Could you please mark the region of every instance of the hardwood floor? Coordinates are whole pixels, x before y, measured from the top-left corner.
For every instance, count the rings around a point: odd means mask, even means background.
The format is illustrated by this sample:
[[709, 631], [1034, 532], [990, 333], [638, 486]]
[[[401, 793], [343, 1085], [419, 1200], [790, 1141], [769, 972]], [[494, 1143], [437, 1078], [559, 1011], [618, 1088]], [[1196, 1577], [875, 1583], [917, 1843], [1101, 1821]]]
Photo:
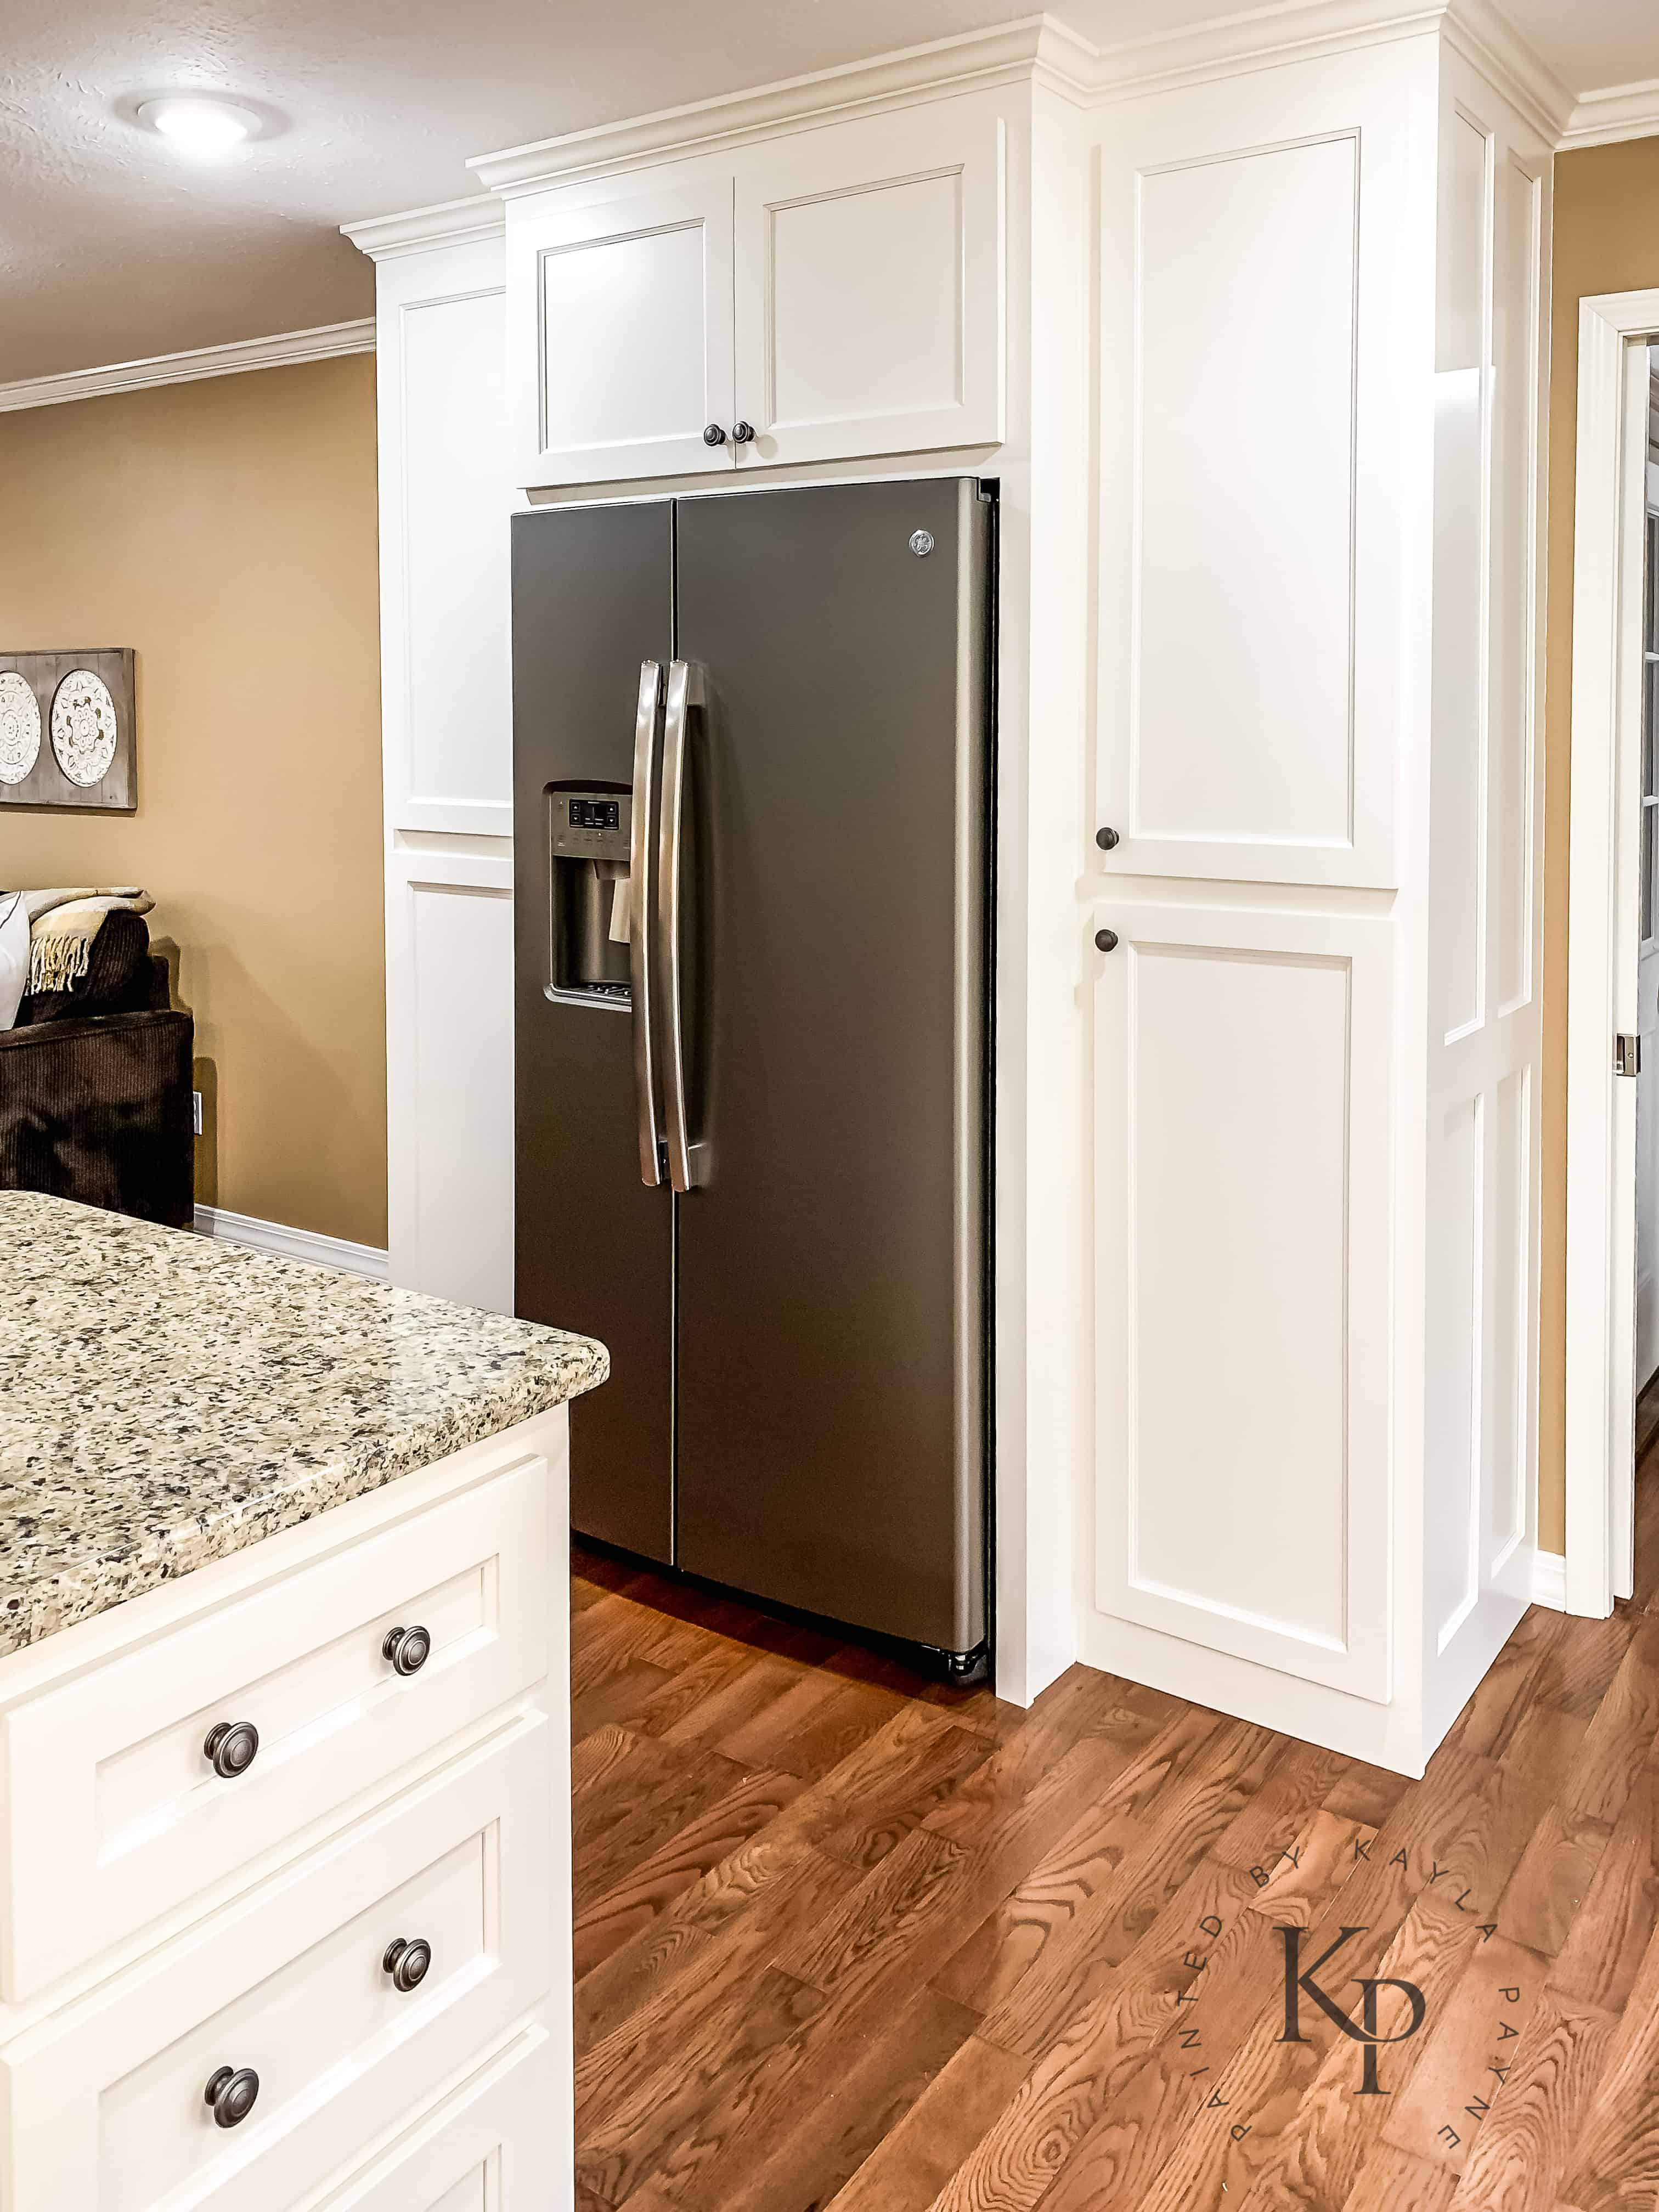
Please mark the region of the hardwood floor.
[[[1639, 1481], [1637, 1595], [1603, 1623], [1532, 1611], [1417, 1784], [1078, 1668], [1025, 1711], [918, 1680], [889, 1661], [580, 1553], [574, 1577], [578, 2212], [1651, 2212], [1659, 2185], [1659, 1448]], [[1296, 2040], [1286, 2041], [1287, 1985], [1301, 1974]]]

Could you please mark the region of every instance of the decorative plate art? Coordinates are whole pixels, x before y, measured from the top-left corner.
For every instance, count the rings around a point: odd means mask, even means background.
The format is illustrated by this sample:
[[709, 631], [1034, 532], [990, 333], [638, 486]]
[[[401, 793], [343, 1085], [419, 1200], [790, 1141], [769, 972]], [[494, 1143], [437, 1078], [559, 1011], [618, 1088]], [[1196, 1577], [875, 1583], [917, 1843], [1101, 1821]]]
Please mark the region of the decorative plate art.
[[40, 709], [29, 681], [15, 671], [0, 672], [0, 783], [16, 786], [30, 775], [39, 757], [42, 734]]
[[135, 747], [136, 660], [131, 647], [0, 653], [0, 802], [35, 807], [132, 811], [136, 806]]
[[78, 787], [88, 789], [101, 781], [112, 762], [118, 736], [114, 698], [100, 677], [87, 668], [76, 668], [63, 678], [53, 697], [51, 719], [52, 746], [63, 773]]

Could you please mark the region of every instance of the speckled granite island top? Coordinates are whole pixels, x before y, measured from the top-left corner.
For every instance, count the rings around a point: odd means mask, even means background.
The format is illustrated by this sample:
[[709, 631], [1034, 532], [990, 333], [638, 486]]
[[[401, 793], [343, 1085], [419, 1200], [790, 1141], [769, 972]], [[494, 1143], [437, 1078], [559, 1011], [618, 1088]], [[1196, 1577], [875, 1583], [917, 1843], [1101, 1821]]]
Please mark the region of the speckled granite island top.
[[0, 1653], [9, 1652], [549, 1409], [605, 1380], [609, 1355], [592, 1340], [32, 1194], [0, 1192]]

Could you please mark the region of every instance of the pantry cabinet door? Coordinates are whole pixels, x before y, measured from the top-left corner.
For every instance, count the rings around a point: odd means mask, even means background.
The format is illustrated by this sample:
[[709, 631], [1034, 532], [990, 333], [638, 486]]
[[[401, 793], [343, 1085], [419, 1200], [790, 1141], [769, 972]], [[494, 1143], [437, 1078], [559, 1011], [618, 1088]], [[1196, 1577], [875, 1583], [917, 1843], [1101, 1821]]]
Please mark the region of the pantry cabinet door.
[[1093, 1599], [1102, 1613], [1378, 1703], [1389, 1698], [1389, 928], [1386, 920], [1252, 908], [1112, 902], [1093, 918], [1118, 938], [1094, 963], [1098, 1431]]
[[980, 102], [948, 102], [803, 134], [766, 145], [738, 173], [736, 188], [737, 416], [755, 434], [738, 449], [739, 464], [799, 462], [1000, 443], [1003, 434], [1004, 120], [994, 109]]
[[[732, 185], [730, 176], [702, 176], [689, 183], [595, 204], [568, 191], [526, 196], [507, 206], [507, 255], [510, 343], [522, 455], [520, 481], [527, 488], [730, 470], [732, 392]], [[712, 424], [726, 441], [710, 445], [704, 437]]]

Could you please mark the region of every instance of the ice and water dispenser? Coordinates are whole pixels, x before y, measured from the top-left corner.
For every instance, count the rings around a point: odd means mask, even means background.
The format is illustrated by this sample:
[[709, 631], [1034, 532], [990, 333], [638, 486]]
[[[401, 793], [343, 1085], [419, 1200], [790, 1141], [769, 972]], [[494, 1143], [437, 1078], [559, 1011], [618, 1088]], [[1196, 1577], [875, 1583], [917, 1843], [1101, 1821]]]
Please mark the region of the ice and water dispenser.
[[550, 994], [560, 1000], [627, 1006], [630, 1002], [629, 951], [632, 887], [630, 880], [631, 794], [623, 790], [550, 790]]

